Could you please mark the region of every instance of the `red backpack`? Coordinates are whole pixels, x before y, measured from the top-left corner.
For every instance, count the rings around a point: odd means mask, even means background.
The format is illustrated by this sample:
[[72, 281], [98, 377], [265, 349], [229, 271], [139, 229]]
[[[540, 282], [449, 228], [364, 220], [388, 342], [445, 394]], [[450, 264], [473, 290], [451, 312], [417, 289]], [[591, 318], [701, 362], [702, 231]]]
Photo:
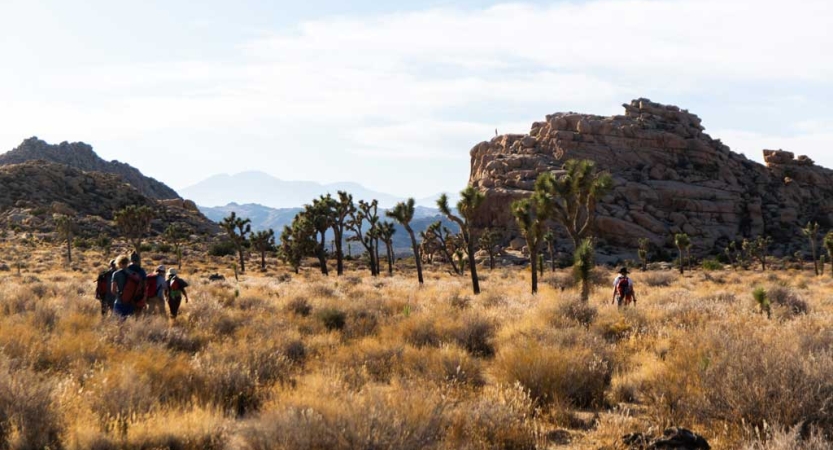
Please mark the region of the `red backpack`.
[[145, 281], [146, 281], [146, 294], [148, 298], [155, 297], [157, 294], [158, 284], [157, 284], [159, 276], [157, 274], [152, 276], [148, 276]]
[[125, 274], [128, 276], [121, 294], [121, 298], [122, 302], [131, 305], [139, 304], [145, 296], [145, 279], [138, 273], [128, 269], [124, 269]]
[[632, 286], [628, 277], [624, 276], [619, 281], [616, 286], [616, 294], [624, 299], [627, 298], [632, 297], [633, 293]]

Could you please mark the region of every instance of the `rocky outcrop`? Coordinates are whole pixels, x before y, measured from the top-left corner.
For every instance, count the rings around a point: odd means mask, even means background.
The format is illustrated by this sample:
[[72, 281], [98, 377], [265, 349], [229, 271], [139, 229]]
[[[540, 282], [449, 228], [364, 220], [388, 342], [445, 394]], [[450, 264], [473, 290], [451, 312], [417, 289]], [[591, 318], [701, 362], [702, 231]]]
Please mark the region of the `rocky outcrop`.
[[154, 233], [162, 233], [169, 223], [179, 222], [194, 234], [216, 234], [219, 230], [219, 226], [201, 214], [192, 202], [159, 200], [147, 197], [116, 175], [94, 172], [86, 172], [66, 165], [40, 161], [32, 161], [21, 164], [0, 166], [0, 225], [36, 232], [49, 232], [54, 228], [53, 213], [74, 216], [82, 227], [82, 234], [93, 236], [101, 233], [117, 235], [112, 220], [115, 212], [129, 205], [148, 206], [154, 210], [156, 219], [152, 225]]
[[776, 252], [784, 254], [803, 244], [799, 228], [809, 221], [818, 221], [824, 229], [833, 225], [833, 171], [817, 166], [807, 157], [796, 157], [790, 152], [765, 150], [766, 166], [749, 160], [705, 133], [699, 117], [677, 107], [658, 104], [646, 99], [639, 99], [625, 105], [625, 115], [606, 117], [574, 113], [556, 113], [533, 125], [527, 135], [502, 135], [476, 145], [471, 151], [470, 183], [486, 193], [486, 200], [475, 222], [477, 226], [503, 229], [508, 240], [519, 235], [508, 207], [511, 201], [528, 196], [539, 173], [547, 171], [558, 173], [566, 159], [590, 159], [613, 176], [614, 190], [598, 204], [597, 230], [603, 246], [620, 249], [619, 254], [633, 252], [639, 238], [646, 237], [659, 246], [671, 246], [673, 233], [685, 232], [692, 236], [696, 253], [721, 252], [729, 241], [766, 234], [776, 239]]
[[157, 199], [179, 199], [180, 197], [175, 191], [166, 185], [152, 178], [144, 176], [139, 170], [127, 164], [116, 161], [105, 161], [94, 152], [91, 146], [82, 142], [74, 143], [63, 142], [57, 145], [51, 145], [35, 137], [23, 141], [19, 147], [0, 155], [0, 166], [4, 165], [24, 163], [28, 161], [41, 160], [67, 165], [85, 171], [91, 171], [114, 174], [119, 176], [145, 196]]

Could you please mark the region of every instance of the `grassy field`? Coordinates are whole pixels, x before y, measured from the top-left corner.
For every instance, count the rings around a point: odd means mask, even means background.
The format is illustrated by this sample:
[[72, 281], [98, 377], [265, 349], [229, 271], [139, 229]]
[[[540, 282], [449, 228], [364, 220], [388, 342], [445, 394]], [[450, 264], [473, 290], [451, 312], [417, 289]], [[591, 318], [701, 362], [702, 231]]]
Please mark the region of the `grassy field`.
[[[703, 434], [716, 449], [830, 449], [818, 431], [798, 440], [802, 423], [833, 431], [833, 279], [794, 269], [774, 272], [732, 271], [691, 272], [682, 277], [670, 271], [635, 272], [639, 306], [621, 311], [610, 305], [612, 272], [597, 271], [598, 286], [588, 304], [581, 303], [567, 271], [545, 274], [538, 296], [529, 295], [529, 271], [513, 268], [481, 271], [483, 294], [473, 297], [466, 277], [450, 277], [443, 266], [428, 270], [424, 288], [418, 289], [414, 272], [400, 268], [395, 277], [370, 278], [366, 271], [350, 270], [344, 277], [323, 277], [310, 268], [296, 275], [270, 261], [270, 271], [251, 270], [235, 282], [228, 259], [186, 262], [182, 271], [192, 297], [175, 323], [157, 316], [119, 322], [102, 318], [92, 292], [100, 254], [79, 254], [75, 270], [64, 269], [55, 249], [36, 249], [19, 276], [9, 260], [10, 269], [0, 273], [0, 448], [343, 449], [533, 449], [540, 448], [620, 449], [622, 435], [634, 432], [660, 433], [668, 425], [679, 425]], [[751, 292], [761, 285], [772, 302], [772, 317], [762, 314]], [[228, 281], [209, 283], [207, 274], [222, 271]]]

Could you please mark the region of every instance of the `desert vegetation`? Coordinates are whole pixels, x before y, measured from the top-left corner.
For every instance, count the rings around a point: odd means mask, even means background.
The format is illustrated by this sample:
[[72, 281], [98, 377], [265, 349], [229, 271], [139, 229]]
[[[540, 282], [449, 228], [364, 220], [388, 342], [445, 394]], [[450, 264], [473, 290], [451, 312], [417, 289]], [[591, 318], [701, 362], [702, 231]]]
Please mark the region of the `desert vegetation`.
[[[531, 271], [507, 266], [479, 274], [482, 294], [474, 296], [467, 278], [446, 272], [441, 263], [426, 265], [424, 287], [416, 289], [414, 260], [399, 260], [393, 275], [372, 276], [350, 261], [342, 277], [327, 277], [305, 261], [298, 272], [268, 256], [265, 272], [247, 272], [237, 281], [208, 282], [206, 275], [233, 265], [240, 256], [191, 258], [182, 270], [192, 279], [191, 299], [176, 324], [159, 317], [141, 317], [121, 323], [99, 315], [92, 280], [78, 274], [94, 272], [102, 257], [95, 250], [75, 251], [75, 273], [60, 270], [60, 246], [25, 248], [30, 256], [19, 276], [13, 269], [0, 272], [4, 288], [0, 293], [0, 442], [7, 448], [245, 448], [249, 449], [376, 448], [625, 448], [621, 436], [679, 425], [698, 431], [716, 448], [782, 449], [825, 448], [832, 428], [828, 408], [833, 395], [829, 377], [833, 366], [833, 286], [829, 278], [796, 268], [774, 271], [689, 269], [683, 277], [671, 269], [634, 272], [640, 298], [639, 308], [619, 309], [609, 304], [611, 274], [597, 267], [578, 279], [588, 282], [588, 302], [582, 302], [583, 282], [573, 282], [569, 268], [544, 277], [536, 296], [529, 291]], [[5, 263], [17, 244], [6, 244], [1, 259]], [[148, 260], [164, 260], [165, 256], [148, 252]], [[248, 256], [260, 263], [261, 253]]]

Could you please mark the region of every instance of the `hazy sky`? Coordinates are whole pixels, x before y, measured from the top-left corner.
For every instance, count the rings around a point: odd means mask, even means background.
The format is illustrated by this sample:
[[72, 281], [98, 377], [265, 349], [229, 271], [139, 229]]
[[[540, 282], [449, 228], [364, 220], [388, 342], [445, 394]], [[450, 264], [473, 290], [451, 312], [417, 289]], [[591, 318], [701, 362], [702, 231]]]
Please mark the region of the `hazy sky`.
[[49, 142], [85, 141], [104, 158], [121, 160], [178, 189], [216, 174], [258, 169], [287, 180], [356, 181], [376, 190], [416, 197], [462, 188], [469, 177], [469, 148], [499, 132], [526, 132], [532, 122], [558, 110], [619, 115], [622, 103], [641, 97], [681, 106], [700, 115], [709, 134], [758, 161], [762, 148], [784, 148], [833, 168], [833, 2], [744, 0], [497, 2], [453, 1], [230, 1], [0, 0], [0, 153], [35, 135]]

